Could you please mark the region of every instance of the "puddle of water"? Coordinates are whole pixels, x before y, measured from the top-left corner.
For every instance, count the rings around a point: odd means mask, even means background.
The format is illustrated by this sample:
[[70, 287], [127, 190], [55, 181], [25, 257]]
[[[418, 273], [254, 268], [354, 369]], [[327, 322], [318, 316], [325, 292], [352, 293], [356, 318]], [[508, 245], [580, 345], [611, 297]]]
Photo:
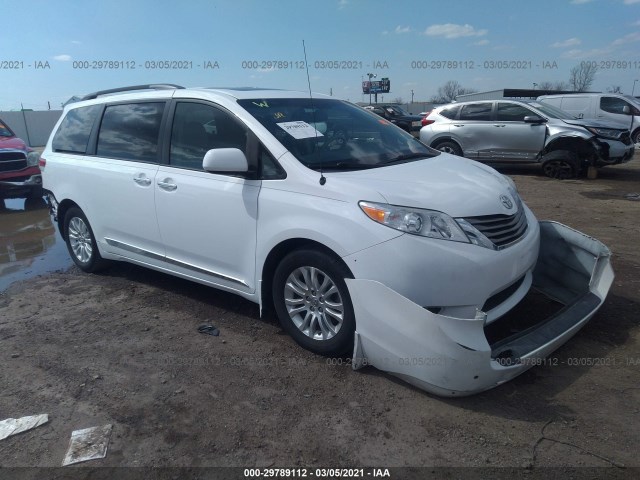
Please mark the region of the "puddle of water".
[[0, 291], [5, 290], [13, 283], [57, 270], [69, 268], [72, 264], [66, 246], [57, 229], [52, 222], [45, 200], [0, 199]]

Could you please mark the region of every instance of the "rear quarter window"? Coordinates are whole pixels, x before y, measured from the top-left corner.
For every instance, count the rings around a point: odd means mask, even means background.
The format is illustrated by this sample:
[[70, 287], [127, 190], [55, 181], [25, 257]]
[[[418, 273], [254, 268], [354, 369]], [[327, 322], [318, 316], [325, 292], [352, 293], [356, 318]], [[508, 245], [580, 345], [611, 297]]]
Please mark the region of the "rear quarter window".
[[457, 116], [460, 109], [460, 108], [459, 104], [458, 106], [449, 107], [444, 109], [440, 111], [440, 115], [445, 117], [446, 118], [451, 119], [455, 119]]
[[90, 135], [97, 116], [101, 110], [101, 106], [97, 105], [93, 105], [69, 110], [59, 127], [52, 142], [52, 150], [59, 152], [64, 152], [82, 154], [86, 153]]

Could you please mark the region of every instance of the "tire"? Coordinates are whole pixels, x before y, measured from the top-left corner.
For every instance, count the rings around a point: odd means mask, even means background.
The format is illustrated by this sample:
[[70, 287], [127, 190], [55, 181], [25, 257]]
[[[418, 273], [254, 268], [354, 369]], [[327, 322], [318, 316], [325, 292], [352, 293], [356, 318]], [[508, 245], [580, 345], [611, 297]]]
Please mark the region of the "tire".
[[109, 264], [100, 256], [93, 232], [87, 219], [82, 210], [76, 207], [72, 207], [66, 212], [64, 223], [63, 235], [70, 255], [75, 264], [82, 270], [89, 273], [96, 272], [105, 268]]
[[445, 153], [447, 153], [458, 156], [463, 156], [462, 150], [458, 144], [452, 141], [446, 141], [438, 143], [434, 147], [434, 148]]
[[547, 153], [542, 159], [542, 165], [543, 173], [548, 177], [562, 180], [567, 179], [574, 178], [579, 175], [580, 171], [579, 162], [577, 156], [574, 152], [566, 150], [558, 150]]
[[634, 132], [633, 133], [631, 139], [634, 144], [640, 144], [640, 128], [639, 128]]
[[315, 353], [326, 356], [340, 356], [352, 352], [355, 327], [355, 317], [345, 278], [352, 278], [346, 267], [328, 255], [317, 250], [306, 249], [292, 252], [282, 259], [275, 271], [272, 290], [273, 302], [279, 320], [284, 330], [302, 347]]

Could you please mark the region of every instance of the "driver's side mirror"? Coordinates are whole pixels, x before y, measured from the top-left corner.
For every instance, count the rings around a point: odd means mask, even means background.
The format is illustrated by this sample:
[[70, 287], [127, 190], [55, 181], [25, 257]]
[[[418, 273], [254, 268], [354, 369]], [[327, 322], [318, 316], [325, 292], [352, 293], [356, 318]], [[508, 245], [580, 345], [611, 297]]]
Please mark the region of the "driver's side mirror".
[[248, 172], [248, 162], [244, 153], [239, 148], [219, 148], [217, 149], [212, 149], [207, 151], [203, 159], [202, 167], [205, 171], [213, 173], [228, 173], [243, 174]]
[[539, 124], [546, 123], [546, 120], [539, 116], [535, 115], [530, 115], [532, 116], [525, 116], [523, 120], [526, 123], [535, 124]]
[[622, 111], [623, 114], [630, 115], [631, 113], [631, 109], [628, 105], [624, 105], [626, 106], [623, 106]]

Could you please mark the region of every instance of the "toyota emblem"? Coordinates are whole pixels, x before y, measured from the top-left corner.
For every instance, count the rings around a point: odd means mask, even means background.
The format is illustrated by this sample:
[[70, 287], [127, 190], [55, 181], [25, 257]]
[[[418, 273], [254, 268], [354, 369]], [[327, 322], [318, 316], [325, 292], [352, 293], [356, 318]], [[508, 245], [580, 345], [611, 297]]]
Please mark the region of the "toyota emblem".
[[513, 203], [509, 197], [505, 195], [501, 195], [500, 198], [501, 203], [508, 209], [510, 209], [513, 207]]

